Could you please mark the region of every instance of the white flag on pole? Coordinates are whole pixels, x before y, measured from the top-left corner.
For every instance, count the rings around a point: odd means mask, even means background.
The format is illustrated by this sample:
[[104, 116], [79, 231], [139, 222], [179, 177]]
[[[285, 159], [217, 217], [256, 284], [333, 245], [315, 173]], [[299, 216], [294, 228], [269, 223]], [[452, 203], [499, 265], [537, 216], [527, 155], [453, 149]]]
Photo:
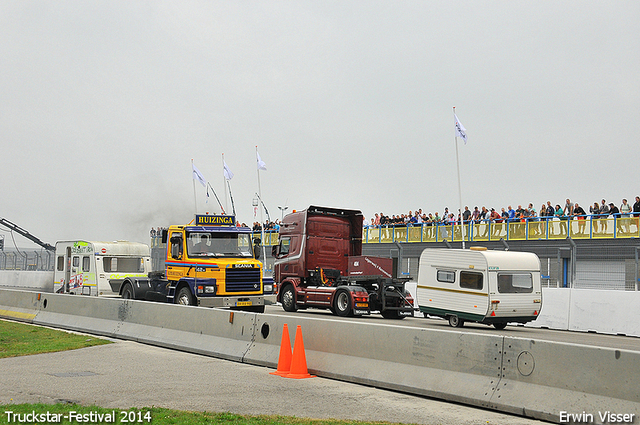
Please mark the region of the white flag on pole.
[[200, 182], [203, 186], [204, 187], [206, 187], [206, 180], [202, 174], [192, 162], [193, 178], [194, 179]]
[[231, 171], [226, 163], [226, 161], [223, 161], [223, 173], [226, 180], [230, 180], [232, 179], [234, 175]]
[[455, 133], [455, 137], [459, 137], [463, 139], [463, 140], [466, 145], [467, 139], [466, 130], [459, 120], [456, 114], [454, 112], [455, 122], [455, 129], [456, 127]]
[[265, 162], [261, 160], [261, 158], [256, 149], [257, 161], [257, 169], [260, 170], [267, 170]]

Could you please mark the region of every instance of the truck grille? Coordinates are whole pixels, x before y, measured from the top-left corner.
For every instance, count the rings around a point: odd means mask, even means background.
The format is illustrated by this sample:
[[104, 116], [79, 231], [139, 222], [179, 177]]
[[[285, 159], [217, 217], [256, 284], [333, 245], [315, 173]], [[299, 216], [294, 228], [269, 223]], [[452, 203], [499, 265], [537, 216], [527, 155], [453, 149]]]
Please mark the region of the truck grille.
[[246, 269], [240, 269], [228, 268], [226, 271], [226, 292], [255, 292], [260, 290], [260, 268]]

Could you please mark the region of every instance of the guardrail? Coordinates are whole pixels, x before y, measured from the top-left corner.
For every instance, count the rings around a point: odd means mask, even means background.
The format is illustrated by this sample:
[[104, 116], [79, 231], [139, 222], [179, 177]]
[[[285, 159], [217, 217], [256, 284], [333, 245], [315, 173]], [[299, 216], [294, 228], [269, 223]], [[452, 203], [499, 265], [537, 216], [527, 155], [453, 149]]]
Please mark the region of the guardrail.
[[299, 324], [303, 329], [308, 369], [316, 375], [438, 398], [560, 423], [562, 412], [591, 414], [597, 424], [600, 412], [640, 415], [640, 374], [635, 373], [640, 360], [640, 352], [588, 346], [451, 330], [422, 329], [397, 325], [363, 323], [344, 320], [283, 316], [163, 304], [139, 301], [16, 291], [0, 289], [0, 316], [41, 324], [152, 344], [232, 360], [276, 368], [284, 322], [292, 333]]

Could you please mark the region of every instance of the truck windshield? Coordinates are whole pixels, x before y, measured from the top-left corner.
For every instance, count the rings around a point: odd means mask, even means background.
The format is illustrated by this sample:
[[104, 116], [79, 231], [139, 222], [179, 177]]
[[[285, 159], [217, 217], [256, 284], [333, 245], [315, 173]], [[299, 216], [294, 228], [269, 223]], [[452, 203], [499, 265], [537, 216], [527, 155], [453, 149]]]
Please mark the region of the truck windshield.
[[252, 257], [252, 248], [250, 234], [210, 232], [192, 232], [187, 235], [187, 253], [189, 257]]

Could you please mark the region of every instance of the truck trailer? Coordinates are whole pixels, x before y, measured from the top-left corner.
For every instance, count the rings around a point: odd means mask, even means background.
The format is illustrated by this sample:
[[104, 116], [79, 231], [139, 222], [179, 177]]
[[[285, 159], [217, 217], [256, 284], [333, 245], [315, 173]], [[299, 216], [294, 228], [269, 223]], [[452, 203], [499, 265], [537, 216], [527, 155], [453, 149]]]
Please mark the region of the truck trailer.
[[304, 210], [288, 214], [281, 222], [278, 245], [272, 247], [272, 254], [276, 259], [274, 263], [274, 278], [277, 285], [277, 301], [281, 303], [285, 311], [293, 312], [299, 309], [314, 308], [328, 309], [340, 316], [366, 315], [377, 311], [386, 318], [401, 319], [414, 314], [413, 297], [405, 288], [405, 282], [411, 278], [397, 278], [392, 259], [362, 255], [362, 231], [363, 215], [360, 211], [316, 206], [311, 206]]

